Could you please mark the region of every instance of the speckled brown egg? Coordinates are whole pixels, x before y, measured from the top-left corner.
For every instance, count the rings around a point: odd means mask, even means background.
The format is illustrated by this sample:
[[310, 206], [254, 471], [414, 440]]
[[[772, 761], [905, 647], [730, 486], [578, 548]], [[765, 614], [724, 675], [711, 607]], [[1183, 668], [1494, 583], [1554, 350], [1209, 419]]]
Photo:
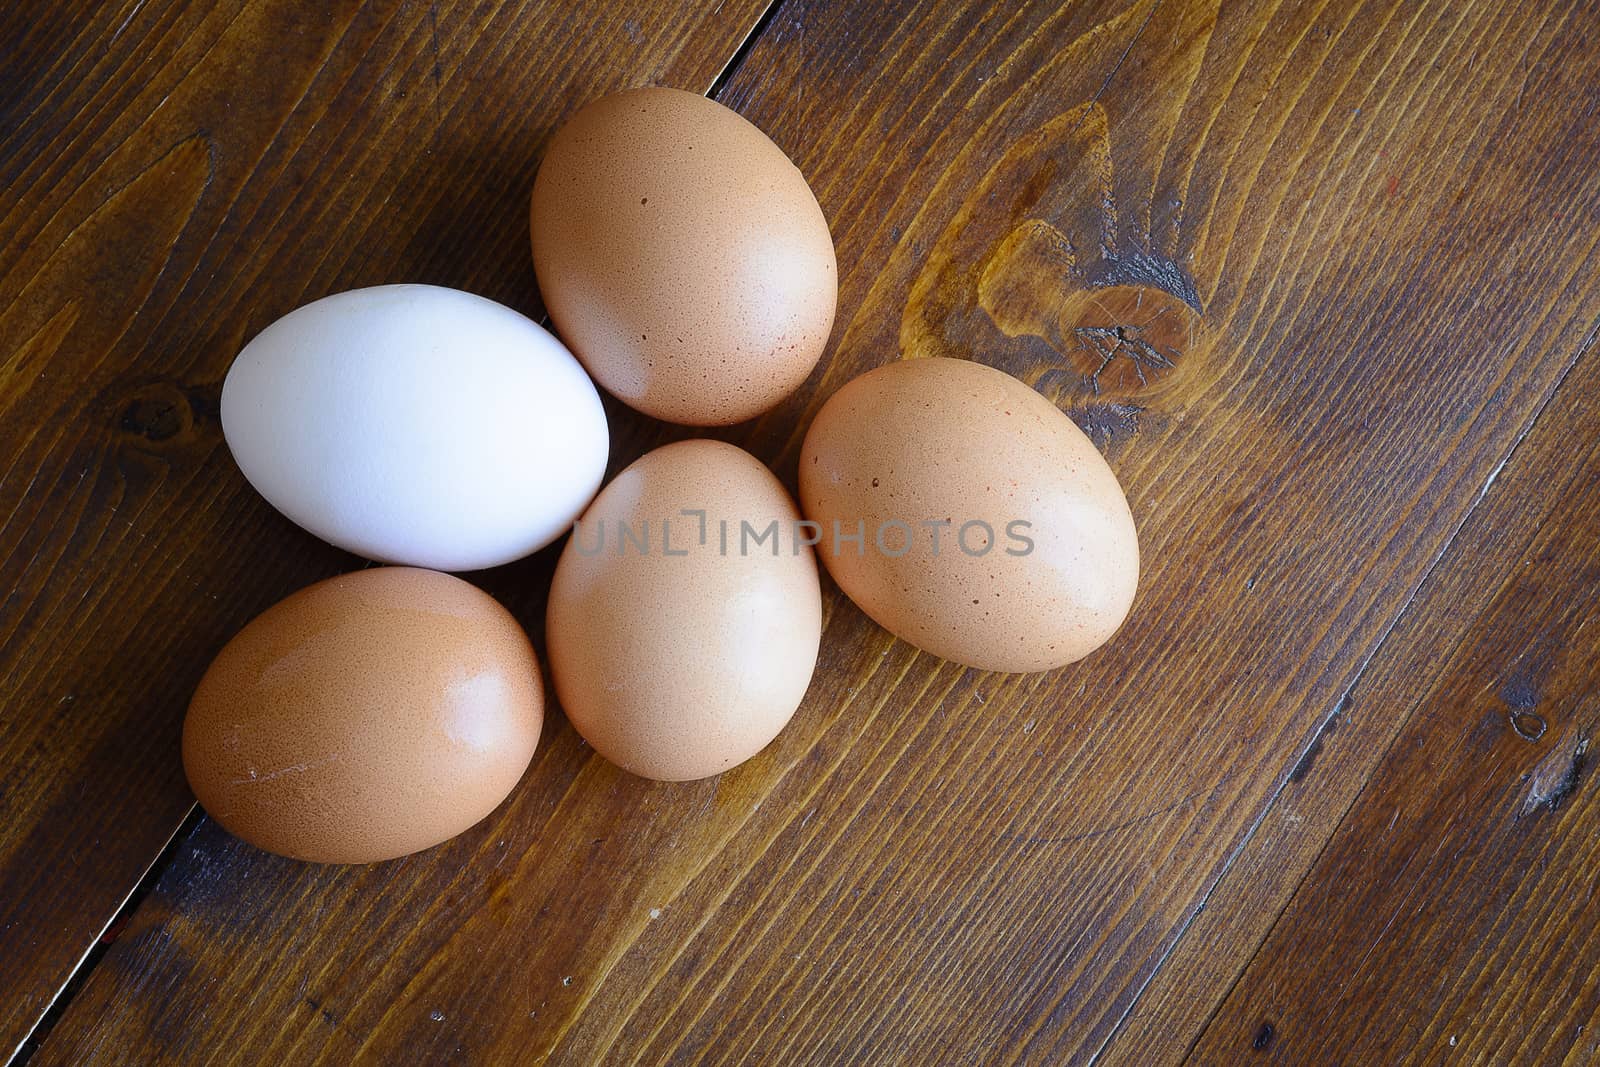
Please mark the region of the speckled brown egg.
[[532, 252], [541, 293], [557, 331], [601, 386], [635, 409], [664, 420], [694, 425], [723, 425], [743, 421], [772, 407], [804, 381], [822, 352], [833, 324], [837, 295], [837, 268], [829, 228], [815, 197], [798, 169], [763, 132], [733, 111], [701, 96], [675, 89], [647, 88], [606, 96], [583, 107], [552, 138], [537, 175], [531, 201]]
[[1024, 383], [985, 364], [928, 357], [888, 364], [850, 381], [823, 405], [803, 442], [799, 473], [802, 510], [822, 527], [818, 551], [840, 587], [865, 613], [899, 637], [938, 656], [969, 666], [1008, 672], [1040, 671], [1076, 661], [1104, 643], [1128, 615], [1138, 582], [1139, 556], [1135, 525], [1121, 487], [1102, 456], [1069, 417]]
[[820, 641], [821, 609], [818, 571], [793, 502], [773, 474], [750, 454], [726, 443], [694, 439], [657, 448], [622, 471], [595, 499], [570, 538], [555, 569], [546, 628], [551, 675], [559, 701], [576, 730], [603, 756], [637, 775], [660, 780], [690, 780], [718, 774], [755, 755], [777, 735], [799, 706], [814, 670]]
[[246, 625], [217, 655], [194, 694], [183, 729], [183, 761], [190, 785], [207, 812], [229, 831], [261, 848], [291, 857], [321, 862], [364, 863], [398, 857], [442, 842], [484, 818], [510, 793], [531, 760], [542, 726], [543, 696], [537, 661], [523, 629], [492, 597], [460, 579], [433, 571], [392, 567], [360, 571], [319, 582], [282, 600]]

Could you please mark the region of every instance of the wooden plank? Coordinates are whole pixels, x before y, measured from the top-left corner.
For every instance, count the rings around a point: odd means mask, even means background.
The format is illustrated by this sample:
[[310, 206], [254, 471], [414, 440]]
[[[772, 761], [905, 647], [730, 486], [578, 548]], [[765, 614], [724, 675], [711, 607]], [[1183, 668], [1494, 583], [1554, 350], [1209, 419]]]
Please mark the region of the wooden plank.
[[[890, 640], [830, 591], [823, 663], [803, 710], [771, 750], [716, 782], [670, 787], [633, 780], [591, 757], [557, 722], [519, 793], [488, 822], [432, 853], [368, 870], [315, 870], [256, 853], [202, 823], [49, 1035], [39, 1062], [68, 1062], [111, 1050], [150, 1060], [612, 1060], [740, 1062], [1082, 1061], [1099, 1050], [1268, 810], [1300, 756], [1566, 369], [1600, 310], [1592, 97], [1600, 55], [1575, 30], [1595, 9], [1545, 0], [1514, 22], [1489, 3], [1117, 3], [963, 7], [932, 1], [894, 6], [786, 3], [723, 97], [771, 131], [813, 180], [841, 251], [841, 318], [830, 357], [799, 397], [769, 418], [728, 433], [789, 475], [804, 418], [839, 382], [898, 353], [974, 355], [1023, 375], [1096, 431], [1128, 488], [1148, 560], [1143, 593], [1125, 633], [1086, 663], [1042, 677], [996, 677], [939, 664]], [[1174, 353], [1158, 373], [1090, 356], [1076, 331], [1112, 322]], [[490, 576], [490, 587], [532, 617], [548, 559]], [[678, 432], [619, 418], [619, 459]], [[1147, 1049], [1152, 1059], [1182, 1055], [1197, 1029]]]
[[[1252, 830], [1223, 878], [1210, 893], [1118, 1029], [1101, 1062], [1139, 1067], [1183, 1061], [1255, 955], [1366, 783], [1369, 772], [1391, 747], [1424, 693], [1443, 684], [1448, 651], [1465, 638], [1473, 615], [1425, 605], [1482, 603], [1493, 591], [1474, 583], [1474, 565], [1512, 553], [1508, 543], [1478, 536], [1477, 549], [1452, 548], [1455, 563], [1430, 574], [1430, 592], [1420, 603], [1431, 632], [1417, 633], [1414, 613], [1392, 633], [1373, 669], [1322, 709], [1318, 725], [1302, 745], [1271, 807]], [[1592, 44], [1579, 35], [1594, 14], [1586, 7], [1545, 18], [1536, 37], [1520, 55], [1532, 67], [1558, 65], [1573, 48], [1585, 54], [1568, 78], [1557, 79], [1544, 92], [1574, 95], [1579, 111], [1592, 115], [1600, 104], [1592, 72]], [[1593, 350], [1600, 323], [1577, 315], [1561, 333], [1549, 336], [1544, 343], [1555, 352]], [[1568, 396], [1564, 404], [1553, 404], [1544, 418], [1565, 422], [1576, 399]], [[1391, 706], [1374, 706], [1372, 688], [1381, 677], [1390, 691]], [[1523, 238], [1523, 230], [1512, 225], [1492, 249]], [[1583, 390], [1582, 375], [1574, 373], [1563, 388]], [[1565, 218], [1570, 206], [1555, 200], [1549, 211]], [[1517, 507], [1497, 486], [1502, 511]], [[1473, 291], [1463, 300], [1475, 310], [1481, 294]], [[1508, 525], [1508, 515], [1482, 521]], [[1467, 562], [1472, 551], [1482, 553], [1476, 564]], [[1539, 122], [1543, 112], [1520, 121]], [[1591, 142], [1575, 150], [1593, 153]]]
[[1197, 1062], [1240, 1062], [1253, 1046], [1282, 1062], [1583, 1064], [1600, 1055], [1600, 851], [1600, 797], [1592, 772], [1600, 741], [1600, 375], [1600, 359], [1592, 351], [1568, 379], [1358, 685], [1347, 718], [1397, 724], [1388, 752], [1199, 1043]]
[[125, 2], [93, 5], [0, 4], [0, 590], [0, 1032], [0, 1049], [9, 1052], [25, 1035], [191, 807], [176, 753], [185, 700], [220, 638], [289, 590], [352, 565], [349, 558], [298, 535], [248, 490], [223, 449], [215, 412], [221, 379], [240, 343], [280, 314], [329, 291], [398, 279], [462, 286], [536, 313], [538, 305], [526, 245], [526, 195], [543, 138], [569, 108], [614, 86], [661, 81], [707, 89], [762, 12], [764, 0], [633, 4], [629, 13], [567, 10], [519, 0], [467, 9], [415, 3]]

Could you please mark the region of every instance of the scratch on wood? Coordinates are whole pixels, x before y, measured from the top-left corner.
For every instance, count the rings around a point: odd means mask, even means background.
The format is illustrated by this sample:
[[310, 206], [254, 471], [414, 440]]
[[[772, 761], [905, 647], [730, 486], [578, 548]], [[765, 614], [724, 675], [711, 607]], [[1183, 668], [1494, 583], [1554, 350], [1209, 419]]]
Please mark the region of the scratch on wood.
[[138, 1], [113, 34], [111, 40], [113, 43], [117, 40], [143, 8], [148, 0], [138, 0]]
[[1000, 834], [999, 840], [1028, 846], [1071, 843], [1112, 834], [1177, 811], [1193, 803], [1197, 798], [1214, 796], [1234, 775], [1230, 772], [1210, 787], [1187, 794], [1174, 802], [1154, 810], [1148, 811], [1111, 825], [1062, 835], [1026, 836]]
[[433, 81], [437, 84], [442, 81], [442, 65], [438, 37], [438, 2], [434, 0], [429, 6], [428, 12], [429, 30], [429, 45], [431, 57], [433, 61], [432, 70]]
[[1109, 402], [1095, 404], [1080, 410], [1068, 410], [1067, 412], [1097, 447], [1103, 449], [1134, 436], [1140, 428], [1140, 418], [1146, 409], [1139, 405]]
[[1145, 18], [1129, 40], [1122, 53], [1084, 110], [1085, 119], [1105, 93], [1154, 17], [1163, 0], [1155, 0]]
[[1532, 783], [1517, 815], [1518, 819], [1531, 814], [1542, 808], [1553, 813], [1578, 789], [1585, 773], [1590, 736], [1583, 733], [1570, 750], [1558, 750], [1541, 762], [1531, 774]]

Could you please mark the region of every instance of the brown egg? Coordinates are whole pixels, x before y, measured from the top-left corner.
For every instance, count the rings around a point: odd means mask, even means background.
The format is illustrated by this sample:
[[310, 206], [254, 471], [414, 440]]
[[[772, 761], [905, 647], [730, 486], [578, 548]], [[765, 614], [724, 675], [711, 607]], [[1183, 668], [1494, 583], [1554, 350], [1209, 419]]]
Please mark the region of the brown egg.
[[769, 409], [803, 382], [819, 358], [831, 330], [837, 297], [837, 270], [831, 237], [820, 207], [800, 172], [764, 133], [733, 111], [697, 94], [654, 87], [606, 96], [582, 108], [552, 137], [531, 194], [531, 229], [535, 267], [544, 302], [560, 335], [601, 386], [629, 405], [658, 419], [694, 425], [720, 425], [740, 422]]
[[662, 780], [690, 780], [717, 774], [751, 757], [771, 741], [793, 715], [809, 684], [818, 654], [821, 625], [820, 586], [813, 553], [800, 535], [798, 510], [777, 479], [757, 459], [729, 444], [693, 439], [656, 449], [622, 471], [597, 497], [570, 537], [555, 570], [546, 624], [551, 674], [559, 701], [573, 725], [601, 755], [637, 775]]
[[890, 363], [850, 381], [824, 404], [804, 440], [799, 470], [802, 508], [821, 528], [820, 555], [843, 591], [868, 615], [902, 639], [946, 659], [989, 670], [1019, 672], [1044, 670], [1075, 661], [1105, 642], [1125, 619], [1135, 594], [1139, 565], [1136, 530], [1122, 489], [1099, 452], [1067, 416], [1028, 386], [999, 370], [964, 360], [929, 358]]
[[182, 760], [199, 803], [227, 830], [261, 848], [291, 857], [322, 862], [363, 863], [397, 857], [440, 843], [487, 816], [515, 786], [531, 760], [542, 726], [543, 696], [537, 661], [522, 627], [492, 597], [458, 578], [431, 571], [390, 566], [338, 576], [294, 593], [255, 618], [223, 648], [202, 678], [184, 722]]

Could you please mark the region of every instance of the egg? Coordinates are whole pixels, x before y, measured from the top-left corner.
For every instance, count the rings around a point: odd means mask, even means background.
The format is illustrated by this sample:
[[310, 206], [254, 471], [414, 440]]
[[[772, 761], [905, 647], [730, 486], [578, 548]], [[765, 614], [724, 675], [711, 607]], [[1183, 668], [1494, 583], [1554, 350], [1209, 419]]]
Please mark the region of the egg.
[[605, 487], [575, 528], [557, 564], [550, 593], [546, 624], [549, 664], [556, 694], [569, 720], [597, 752], [630, 772], [658, 780], [690, 780], [718, 774], [757, 754], [790, 720], [806, 692], [817, 658], [821, 629], [821, 598], [816, 561], [792, 499], [768, 469], [748, 453], [720, 441], [690, 440], [661, 447], [630, 465]]
[[182, 759], [190, 785], [205, 810], [230, 832], [263, 849], [298, 859], [336, 863], [363, 863], [393, 858], [438, 844], [486, 817], [512, 790], [530, 763], [542, 726], [543, 696], [538, 665], [526, 635], [513, 617], [489, 595], [451, 575], [410, 568], [377, 568], [328, 579], [289, 596], [251, 621], [222, 649], [199, 682], [183, 726]]
[[539, 286], [554, 325], [597, 381], [624, 403], [661, 420], [694, 425], [722, 425], [744, 421], [774, 406], [806, 379], [822, 352], [832, 327], [837, 297], [837, 266], [827, 221], [800, 171], [764, 133], [732, 110], [694, 93], [651, 87], [607, 96], [580, 109], [551, 139], [533, 185], [530, 214], [533, 255]]
[[803, 441], [798, 482], [803, 511], [820, 526], [819, 554], [844, 593], [879, 624], [917, 647], [960, 664], [1002, 672], [1038, 672], [1078, 660], [1105, 642], [1123, 622], [1135, 597], [1139, 567], [1137, 533], [1122, 487], [1094, 445], [1062, 411], [1021, 381], [988, 366], [959, 359], [925, 358], [891, 363], [853, 379], [823, 404]]
[[509, 308], [468, 293], [426, 285], [391, 285], [340, 293], [304, 306], [271, 324], [244, 347], [226, 375], [221, 398], [221, 422], [228, 446], [247, 479], [278, 511], [320, 538], [370, 559], [450, 571], [482, 569], [525, 556], [559, 537], [592, 498], [602, 480], [610, 446], [605, 415], [595, 386], [565, 347], [540, 326]]

